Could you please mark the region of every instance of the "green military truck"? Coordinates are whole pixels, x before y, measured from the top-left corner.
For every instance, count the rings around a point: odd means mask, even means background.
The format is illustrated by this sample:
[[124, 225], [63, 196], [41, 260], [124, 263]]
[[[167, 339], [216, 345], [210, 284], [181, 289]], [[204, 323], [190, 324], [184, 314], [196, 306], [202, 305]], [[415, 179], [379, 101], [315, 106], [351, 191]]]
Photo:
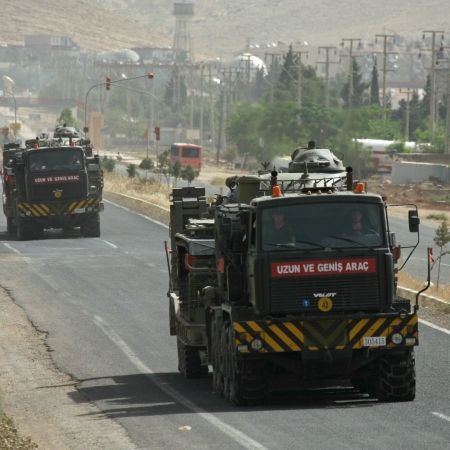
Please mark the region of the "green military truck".
[[[278, 174], [274, 171], [227, 179], [230, 194], [208, 206], [203, 188], [186, 187], [173, 189], [170, 217], [171, 250], [168, 254], [170, 274], [169, 301], [170, 333], [177, 336], [180, 372], [187, 377], [204, 376], [212, 365], [214, 390], [234, 404], [262, 401], [275, 391], [302, 388], [318, 384], [347, 385], [350, 381], [356, 389], [381, 400], [392, 401], [412, 401], [415, 397], [415, 375], [414, 348], [418, 343], [418, 305], [396, 296], [400, 250], [390, 226], [387, 212], [388, 206], [381, 196], [367, 192], [365, 184], [354, 182], [351, 168], [346, 168], [329, 150], [309, 148], [295, 151], [289, 172]], [[417, 207], [409, 210], [409, 230], [417, 234], [417, 247], [419, 222]]]
[[64, 146], [56, 139], [34, 139], [26, 142], [26, 148], [3, 148], [3, 210], [7, 220], [7, 230], [10, 235], [17, 235], [18, 240], [28, 240], [42, 237], [45, 229], [60, 228], [67, 232], [79, 226], [82, 237], [100, 237], [100, 219], [99, 214], [103, 209], [102, 195], [103, 178], [98, 155], [90, 156], [91, 150], [82, 145], [74, 145], [73, 141]]

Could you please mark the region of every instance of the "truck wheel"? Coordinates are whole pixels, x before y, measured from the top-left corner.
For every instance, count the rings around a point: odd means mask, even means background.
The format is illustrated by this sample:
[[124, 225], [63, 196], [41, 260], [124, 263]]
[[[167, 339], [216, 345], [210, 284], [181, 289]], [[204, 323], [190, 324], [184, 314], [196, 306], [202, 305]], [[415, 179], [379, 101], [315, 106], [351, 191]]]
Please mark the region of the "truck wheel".
[[400, 354], [387, 355], [380, 358], [379, 363], [378, 376], [376, 395], [380, 401], [414, 401], [416, 388], [415, 369], [415, 362], [413, 349]]
[[229, 326], [226, 331], [228, 362], [228, 393], [227, 397], [230, 402], [231, 403], [237, 406], [242, 405], [246, 403], [243, 396], [243, 380], [241, 375], [238, 370], [238, 365], [235, 344], [234, 346], [233, 332]]
[[223, 371], [223, 353], [222, 348], [220, 344], [220, 330], [216, 321], [213, 321], [211, 334], [212, 340], [212, 354], [213, 376], [213, 389], [218, 395], [223, 396], [224, 394]]
[[84, 237], [100, 237], [100, 218], [98, 213], [95, 213], [95, 214], [87, 216], [85, 219], [84, 223], [80, 226], [81, 235]]
[[33, 234], [36, 239], [42, 239], [44, 235], [44, 230], [43, 226], [37, 223], [33, 224], [32, 225], [32, 230]]
[[17, 227], [17, 236], [18, 240], [24, 241], [25, 240], [29, 240], [33, 239], [34, 236], [32, 224], [28, 221], [23, 219], [19, 219]]
[[7, 217], [7, 230], [8, 234], [13, 235], [17, 233], [17, 228], [12, 217]]
[[208, 373], [208, 366], [202, 366], [198, 350], [197, 348], [185, 345], [178, 336], [177, 338], [178, 362], [179, 360], [178, 368], [181, 374], [182, 374], [187, 378], [197, 378], [206, 376]]

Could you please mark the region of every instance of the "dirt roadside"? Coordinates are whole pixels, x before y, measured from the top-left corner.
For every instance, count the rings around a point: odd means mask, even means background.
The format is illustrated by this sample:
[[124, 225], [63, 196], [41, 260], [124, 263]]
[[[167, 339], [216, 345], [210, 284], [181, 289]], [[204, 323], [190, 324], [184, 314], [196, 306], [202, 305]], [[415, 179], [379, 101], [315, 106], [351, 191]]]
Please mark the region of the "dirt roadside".
[[[136, 449], [123, 428], [115, 422], [106, 418], [98, 418], [99, 410], [80, 395], [76, 388], [77, 381], [57, 369], [52, 361], [50, 352], [46, 342], [46, 334], [35, 329], [22, 309], [14, 303], [13, 297], [4, 288], [0, 288], [0, 359], [1, 363], [0, 376], [1, 408], [6, 415], [12, 418], [21, 436], [29, 436], [39, 449], [58, 450], [115, 449], [119, 450]], [[0, 433], [0, 449], [22, 449], [35, 447], [25, 447], [25, 441], [14, 437], [9, 429], [6, 434]], [[4, 442], [5, 437], [9, 442]]]

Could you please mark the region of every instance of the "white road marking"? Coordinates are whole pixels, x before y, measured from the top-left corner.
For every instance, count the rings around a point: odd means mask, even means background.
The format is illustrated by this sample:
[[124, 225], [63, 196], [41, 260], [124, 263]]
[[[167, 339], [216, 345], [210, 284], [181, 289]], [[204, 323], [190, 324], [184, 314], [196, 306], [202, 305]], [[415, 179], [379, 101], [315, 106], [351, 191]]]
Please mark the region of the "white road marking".
[[21, 252], [17, 249], [12, 246], [8, 243], [4, 243], [4, 246], [10, 250], [18, 254], [21, 254]]
[[450, 417], [447, 416], [441, 413], [435, 412], [431, 412], [433, 415], [437, 417], [446, 421], [450, 422]]
[[100, 240], [109, 246], [115, 249], [119, 248], [118, 247], [118, 246], [106, 240], [102, 239]]
[[169, 229], [169, 227], [165, 224], [161, 222], [151, 218], [143, 214], [134, 212], [128, 208], [118, 204], [109, 200], [104, 199], [105, 202], [110, 204], [116, 207], [124, 210], [134, 215], [140, 216], [141, 217], [151, 222], [161, 226], [164, 228]]
[[424, 324], [425, 325], [442, 332], [446, 334], [450, 335], [450, 330], [447, 329], [436, 325], [428, 321], [421, 319], [419, 319], [419, 322]]
[[266, 449], [263, 445], [256, 441], [237, 429], [227, 424], [212, 414], [207, 412], [170, 386], [154, 373], [145, 363], [141, 361], [128, 345], [121, 338], [100, 316], [94, 314], [94, 322], [120, 349], [137, 369], [151, 380], [158, 388], [180, 404], [184, 406], [197, 414], [202, 418], [217, 428], [232, 439], [245, 448], [250, 449]]

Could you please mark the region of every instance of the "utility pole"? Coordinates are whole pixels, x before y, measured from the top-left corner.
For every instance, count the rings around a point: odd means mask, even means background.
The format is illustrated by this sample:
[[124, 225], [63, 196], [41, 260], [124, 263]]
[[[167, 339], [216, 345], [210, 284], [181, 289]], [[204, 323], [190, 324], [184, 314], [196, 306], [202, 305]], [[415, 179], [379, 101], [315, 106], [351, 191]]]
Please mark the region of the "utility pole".
[[435, 71], [436, 67], [436, 34], [441, 34], [443, 40], [444, 31], [440, 30], [425, 30], [423, 33], [423, 41], [426, 34], [431, 34], [431, 49], [423, 49], [427, 51], [431, 51], [430, 83], [430, 129], [432, 138], [434, 138], [435, 131], [436, 127], [436, 76]]
[[[383, 40], [383, 51], [381, 52], [383, 55], [383, 64], [382, 71], [383, 75], [382, 82], [382, 97], [383, 117], [383, 121], [386, 121], [387, 98], [386, 97], [386, 76], [388, 71], [387, 64], [387, 55], [395, 53], [397, 52], [388, 52], [387, 49], [388, 40], [392, 39], [392, 43], [395, 38], [395, 35], [389, 34], [376, 34], [376, 40], [381, 37]], [[373, 52], [376, 53], [381, 53], [379, 52]]]
[[214, 152], [216, 143], [215, 142], [216, 137], [215, 134], [215, 113], [214, 96], [212, 84], [212, 67], [210, 64], [208, 67], [208, 87], [209, 91], [210, 111], [210, 131], [211, 147], [211, 151]]
[[446, 115], [446, 142], [445, 153], [450, 156], [450, 61], [449, 64], [449, 68], [447, 74], [447, 96]]
[[203, 142], [204, 120], [204, 101], [203, 88], [204, 70], [205, 66], [204, 63], [201, 63], [200, 68], [200, 121], [199, 119], [200, 136], [199, 143], [202, 148], [203, 146]]
[[[450, 47], [441, 45], [439, 49], [440, 58], [437, 58], [436, 65], [440, 64], [440, 70], [445, 71], [445, 81], [446, 103], [446, 121], [445, 142], [445, 146], [444, 153], [450, 156], [450, 55], [443, 58], [444, 50], [449, 50]], [[442, 67], [442, 63], [444, 63], [445, 67]]]
[[350, 108], [352, 107], [353, 93], [353, 46], [355, 42], [361, 43], [361, 39], [359, 38], [343, 38], [341, 44], [343, 47], [345, 44], [345, 42], [349, 42], [349, 58], [348, 81], [349, 85], [348, 94], [348, 107]]
[[400, 93], [405, 93], [406, 95], [406, 108], [405, 127], [405, 141], [409, 141], [410, 129], [410, 96], [416, 91], [413, 89], [408, 88], [405, 90], [400, 89]]
[[267, 60], [269, 56], [270, 58], [270, 72], [271, 70], [270, 79], [271, 77], [270, 84], [270, 103], [273, 103], [274, 99], [275, 74], [275, 64], [278, 60], [280, 55], [277, 53], [270, 53], [266, 52], [264, 55], [265, 59], [265, 63], [267, 63]]
[[307, 59], [309, 51], [296, 51], [292, 53], [297, 56], [297, 63], [298, 61], [297, 67], [298, 71], [297, 86], [297, 107], [299, 111], [299, 115], [298, 116], [297, 121], [300, 126], [301, 122], [301, 118], [302, 100], [302, 56], [305, 55]]
[[320, 55], [322, 49], [323, 50], [325, 51], [325, 61], [318, 61], [317, 64], [324, 64], [325, 66], [325, 105], [327, 109], [329, 106], [329, 70], [330, 64], [336, 64], [339, 62], [337, 61], [330, 61], [330, 51], [334, 50], [334, 55], [336, 55], [336, 47], [334, 46], [319, 46], [318, 51]]

